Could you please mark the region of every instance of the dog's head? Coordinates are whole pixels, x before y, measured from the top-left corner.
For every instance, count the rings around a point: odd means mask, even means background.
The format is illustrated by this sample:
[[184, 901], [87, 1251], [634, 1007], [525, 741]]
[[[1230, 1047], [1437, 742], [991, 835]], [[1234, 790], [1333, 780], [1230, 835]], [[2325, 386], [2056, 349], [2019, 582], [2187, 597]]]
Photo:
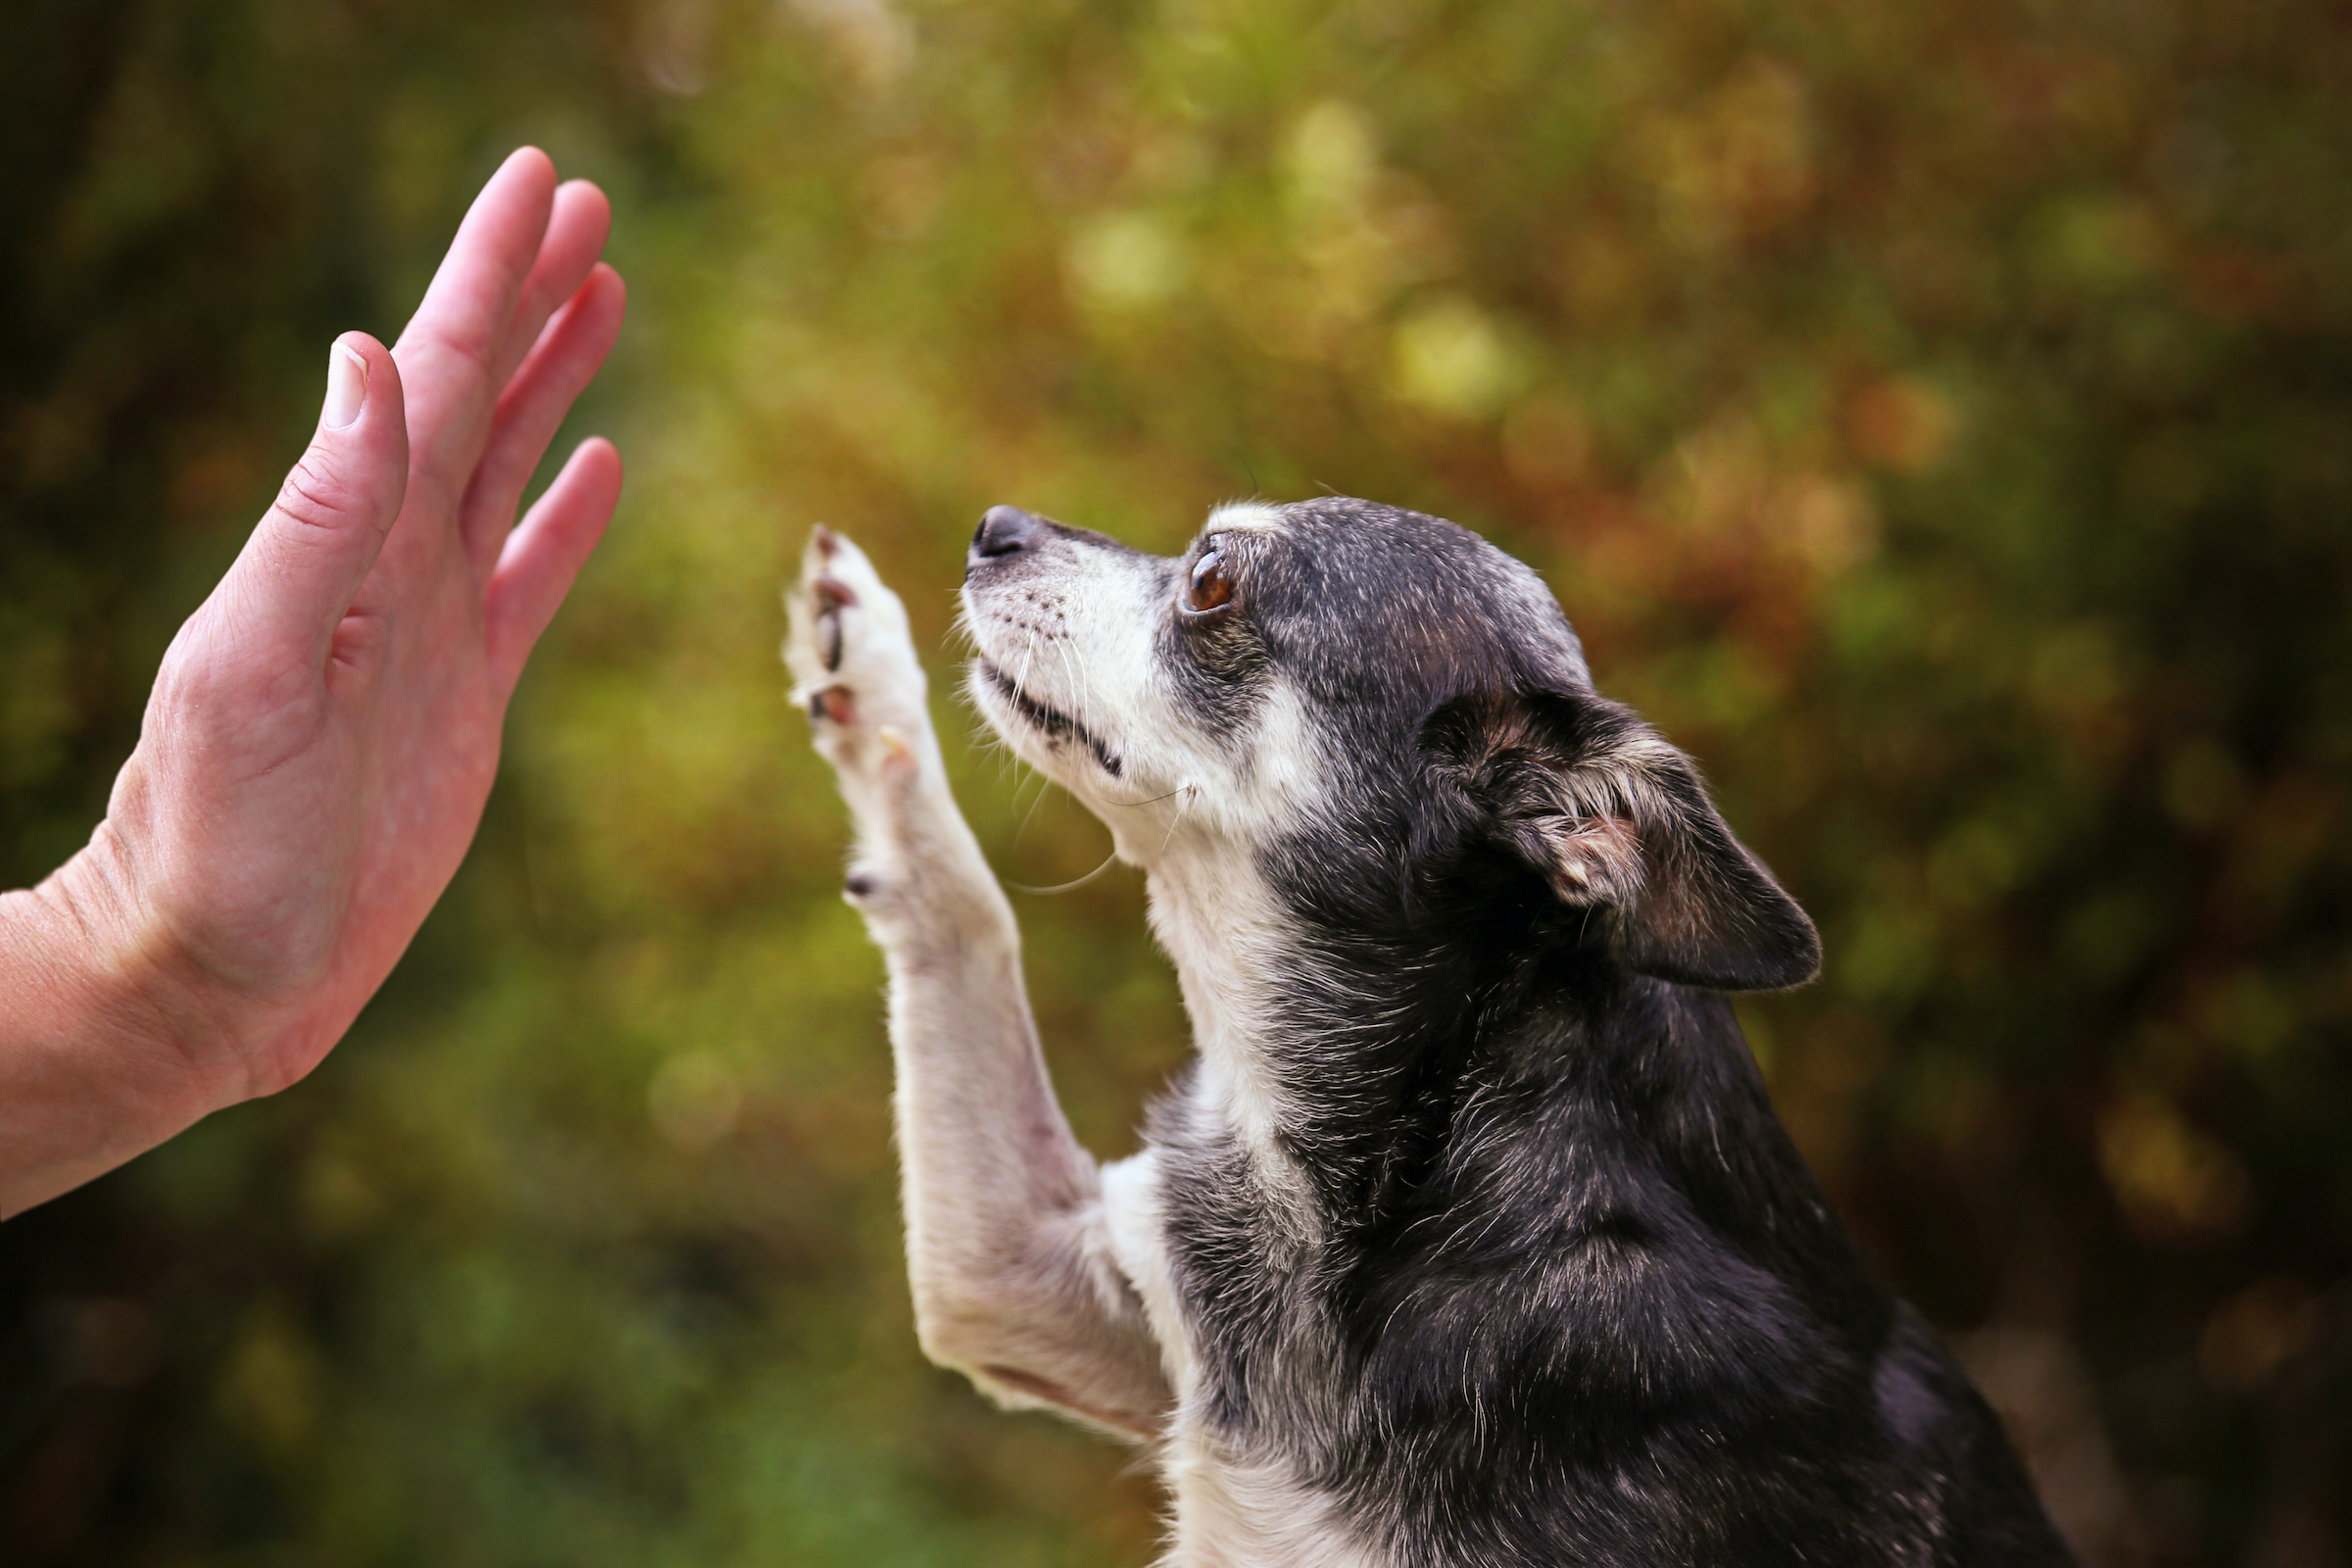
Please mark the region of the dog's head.
[[1379, 929], [1446, 907], [1448, 887], [1540, 889], [1530, 916], [1565, 940], [1602, 942], [1636, 971], [1716, 989], [1780, 988], [1812, 976], [1819, 943], [1805, 915], [1731, 834], [1689, 760], [1627, 710], [1595, 694], [1577, 636], [1536, 573], [1467, 530], [1440, 518], [1337, 497], [1289, 505], [1222, 508], [1184, 554], [1165, 559], [1004, 506], [990, 510], [971, 545], [963, 593], [967, 627], [978, 648], [969, 689], [985, 716], [1015, 751], [1081, 799], [1111, 828], [1123, 857], [1152, 868], [1179, 855], [1197, 870], [1259, 877], [1299, 918], [1338, 931]]

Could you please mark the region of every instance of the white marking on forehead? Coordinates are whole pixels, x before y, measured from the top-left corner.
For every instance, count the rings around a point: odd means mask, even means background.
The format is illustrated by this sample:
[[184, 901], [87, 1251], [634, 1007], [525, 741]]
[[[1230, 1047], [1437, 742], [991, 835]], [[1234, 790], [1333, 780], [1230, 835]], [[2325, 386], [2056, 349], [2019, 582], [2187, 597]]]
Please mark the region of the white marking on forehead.
[[1279, 508], [1258, 502], [1237, 502], [1220, 506], [1211, 512], [1204, 525], [1204, 531], [1255, 531], [1279, 533], [1287, 530], [1286, 522]]

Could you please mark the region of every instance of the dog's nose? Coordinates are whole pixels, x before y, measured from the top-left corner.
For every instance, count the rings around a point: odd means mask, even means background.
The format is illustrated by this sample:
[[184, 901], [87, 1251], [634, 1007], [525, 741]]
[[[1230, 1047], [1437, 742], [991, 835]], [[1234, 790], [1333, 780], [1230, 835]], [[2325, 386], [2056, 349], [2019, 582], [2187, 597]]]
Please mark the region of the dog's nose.
[[1015, 555], [1033, 544], [1041, 528], [1040, 519], [1021, 509], [1007, 505], [997, 505], [985, 513], [972, 540], [968, 560], [975, 564], [983, 559], [996, 559]]

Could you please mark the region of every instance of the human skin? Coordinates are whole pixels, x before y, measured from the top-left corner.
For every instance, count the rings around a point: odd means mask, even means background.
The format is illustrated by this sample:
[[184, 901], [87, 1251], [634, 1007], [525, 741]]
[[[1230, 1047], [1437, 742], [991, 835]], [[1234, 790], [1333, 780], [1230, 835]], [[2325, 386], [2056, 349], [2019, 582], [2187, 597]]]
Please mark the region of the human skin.
[[619, 455], [602, 438], [584, 441], [517, 526], [519, 496], [570, 406], [611, 351], [626, 306], [619, 274], [599, 260], [611, 223], [610, 204], [592, 183], [560, 183], [547, 155], [527, 147], [509, 157], [473, 204], [414, 318], [390, 351], [366, 333], [344, 333], [330, 351], [327, 398], [313, 441], [221, 582], [180, 629], [164, 658], [132, 751], [88, 846], [35, 888], [0, 894], [0, 1216], [13, 1215], [116, 1166], [216, 1110], [294, 1084], [321, 1061], [397, 961], [467, 851], [496, 772], [505, 710], [524, 662], [609, 521], [621, 485]]

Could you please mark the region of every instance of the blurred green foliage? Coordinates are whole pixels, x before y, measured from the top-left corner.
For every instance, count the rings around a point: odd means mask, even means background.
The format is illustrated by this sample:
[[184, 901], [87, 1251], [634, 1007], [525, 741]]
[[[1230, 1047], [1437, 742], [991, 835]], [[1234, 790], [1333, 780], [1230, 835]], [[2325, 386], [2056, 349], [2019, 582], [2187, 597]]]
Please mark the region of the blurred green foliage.
[[[526, 678], [477, 852], [383, 995], [321, 1071], [0, 1231], [0, 1556], [27, 1564], [1112, 1564], [1150, 1557], [1155, 1499], [1127, 1457], [1038, 1417], [1001, 1417], [916, 1356], [900, 1276], [876, 960], [835, 896], [843, 818], [782, 695], [775, 589], [813, 520], [865, 542], [941, 656], [940, 721], [960, 734], [944, 646], [965, 531], [997, 500], [1172, 549], [1217, 499], [1342, 490], [1456, 516], [1543, 568], [1585, 634], [1600, 677], [1708, 764], [1735, 822], [1820, 919], [1831, 956], [1820, 985], [1746, 1009], [1786, 1117], [1875, 1254], [1968, 1354], [2093, 1563], [2341, 1563], [2352, 1356], [2352, 21], [2332, 2], [1302, 0], [19, 0], [0, 84], [0, 875], [37, 879], [97, 820], [158, 656], [302, 445], [333, 331], [396, 332], [474, 186], [523, 139], [612, 192], [634, 315], [620, 353], [573, 425], [616, 435], [633, 468], [620, 519]], [[1021, 905], [1040, 1017], [1075, 1122], [1108, 1155], [1185, 1042], [1182, 1016], [1126, 876]], [[1010, 880], [1059, 883], [1101, 857], [1101, 830], [977, 751], [958, 761], [964, 802]]]

